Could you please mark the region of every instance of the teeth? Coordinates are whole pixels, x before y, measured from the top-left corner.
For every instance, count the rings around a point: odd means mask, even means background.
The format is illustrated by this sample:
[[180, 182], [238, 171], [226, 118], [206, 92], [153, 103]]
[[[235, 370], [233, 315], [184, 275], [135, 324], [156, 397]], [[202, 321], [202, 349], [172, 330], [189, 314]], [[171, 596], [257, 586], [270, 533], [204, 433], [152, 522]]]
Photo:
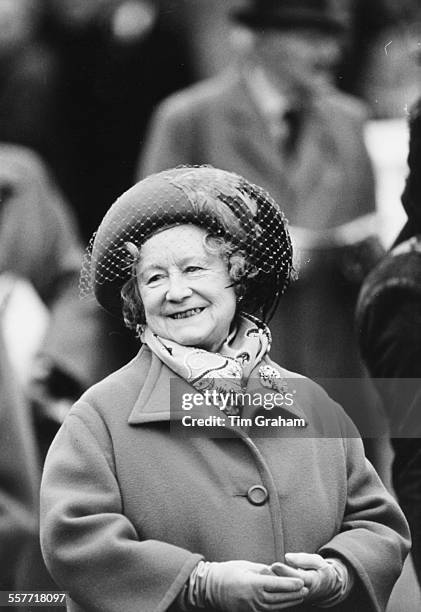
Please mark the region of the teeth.
[[194, 308], [196, 309], [191, 309], [187, 311], [181, 313], [177, 313], [173, 315], [171, 315], [172, 318], [177, 319], [181, 319], [190, 317], [196, 314], [198, 314], [204, 309], [200, 308]]

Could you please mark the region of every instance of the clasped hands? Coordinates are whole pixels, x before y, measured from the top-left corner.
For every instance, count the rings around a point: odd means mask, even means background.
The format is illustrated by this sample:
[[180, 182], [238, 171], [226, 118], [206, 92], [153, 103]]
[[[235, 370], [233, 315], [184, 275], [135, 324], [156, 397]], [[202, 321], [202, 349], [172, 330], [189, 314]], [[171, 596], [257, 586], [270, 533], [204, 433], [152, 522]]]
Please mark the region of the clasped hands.
[[275, 612], [295, 606], [305, 601], [310, 602], [322, 602], [331, 596], [337, 584], [337, 575], [333, 566], [319, 555], [304, 553], [286, 553], [284, 563], [277, 562], [269, 566], [262, 564], [245, 561], [231, 561], [219, 563], [210, 563], [207, 573], [206, 582], [206, 602], [216, 609], [226, 612]]

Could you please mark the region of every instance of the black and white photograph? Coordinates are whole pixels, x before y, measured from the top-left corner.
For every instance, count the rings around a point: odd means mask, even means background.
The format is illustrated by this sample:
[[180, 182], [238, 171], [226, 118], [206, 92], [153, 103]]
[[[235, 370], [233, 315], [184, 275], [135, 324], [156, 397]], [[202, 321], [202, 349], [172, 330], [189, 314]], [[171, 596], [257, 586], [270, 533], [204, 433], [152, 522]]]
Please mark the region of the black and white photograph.
[[420, 612], [421, 604], [421, 0], [0, 0], [0, 610], [68, 612], [306, 612]]

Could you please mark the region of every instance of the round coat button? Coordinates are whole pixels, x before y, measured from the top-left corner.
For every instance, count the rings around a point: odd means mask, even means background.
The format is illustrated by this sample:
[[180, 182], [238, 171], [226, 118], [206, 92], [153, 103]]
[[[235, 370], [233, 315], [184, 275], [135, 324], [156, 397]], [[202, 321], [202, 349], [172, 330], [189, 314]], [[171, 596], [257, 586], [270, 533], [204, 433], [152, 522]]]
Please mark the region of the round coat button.
[[267, 489], [261, 485], [255, 485], [250, 487], [247, 493], [247, 497], [250, 503], [254, 505], [264, 505], [267, 500], [269, 496]]

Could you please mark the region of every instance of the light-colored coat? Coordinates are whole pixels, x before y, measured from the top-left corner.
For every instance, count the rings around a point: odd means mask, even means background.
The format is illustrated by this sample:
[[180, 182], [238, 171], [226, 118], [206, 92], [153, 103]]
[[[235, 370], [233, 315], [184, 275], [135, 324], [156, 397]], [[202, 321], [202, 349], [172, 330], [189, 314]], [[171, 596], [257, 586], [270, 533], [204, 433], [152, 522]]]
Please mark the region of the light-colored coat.
[[[69, 591], [74, 601], [69, 609], [105, 612], [155, 612], [178, 609], [176, 599], [196, 563], [202, 558], [212, 561], [239, 559], [268, 563], [283, 559], [285, 551], [317, 552], [346, 559], [357, 575], [354, 591], [347, 603], [334, 609], [351, 612], [384, 610], [391, 590], [401, 570], [408, 547], [408, 531], [403, 515], [364, 457], [361, 441], [356, 435], [343, 411], [314, 383], [285, 371], [289, 387], [306, 380], [287, 415], [304, 416], [310, 428], [304, 436], [278, 434], [268, 437], [256, 437], [232, 431], [229, 437], [190, 436], [169, 429], [181, 414], [172, 388], [172, 421], [169, 409], [171, 379], [178, 381], [182, 393], [196, 391], [178, 378], [145, 346], [132, 362], [86, 392], [68, 415], [47, 456], [42, 487], [42, 546], [47, 565], [60, 587]], [[270, 497], [261, 505], [254, 505], [247, 494], [254, 484], [265, 487]]]

